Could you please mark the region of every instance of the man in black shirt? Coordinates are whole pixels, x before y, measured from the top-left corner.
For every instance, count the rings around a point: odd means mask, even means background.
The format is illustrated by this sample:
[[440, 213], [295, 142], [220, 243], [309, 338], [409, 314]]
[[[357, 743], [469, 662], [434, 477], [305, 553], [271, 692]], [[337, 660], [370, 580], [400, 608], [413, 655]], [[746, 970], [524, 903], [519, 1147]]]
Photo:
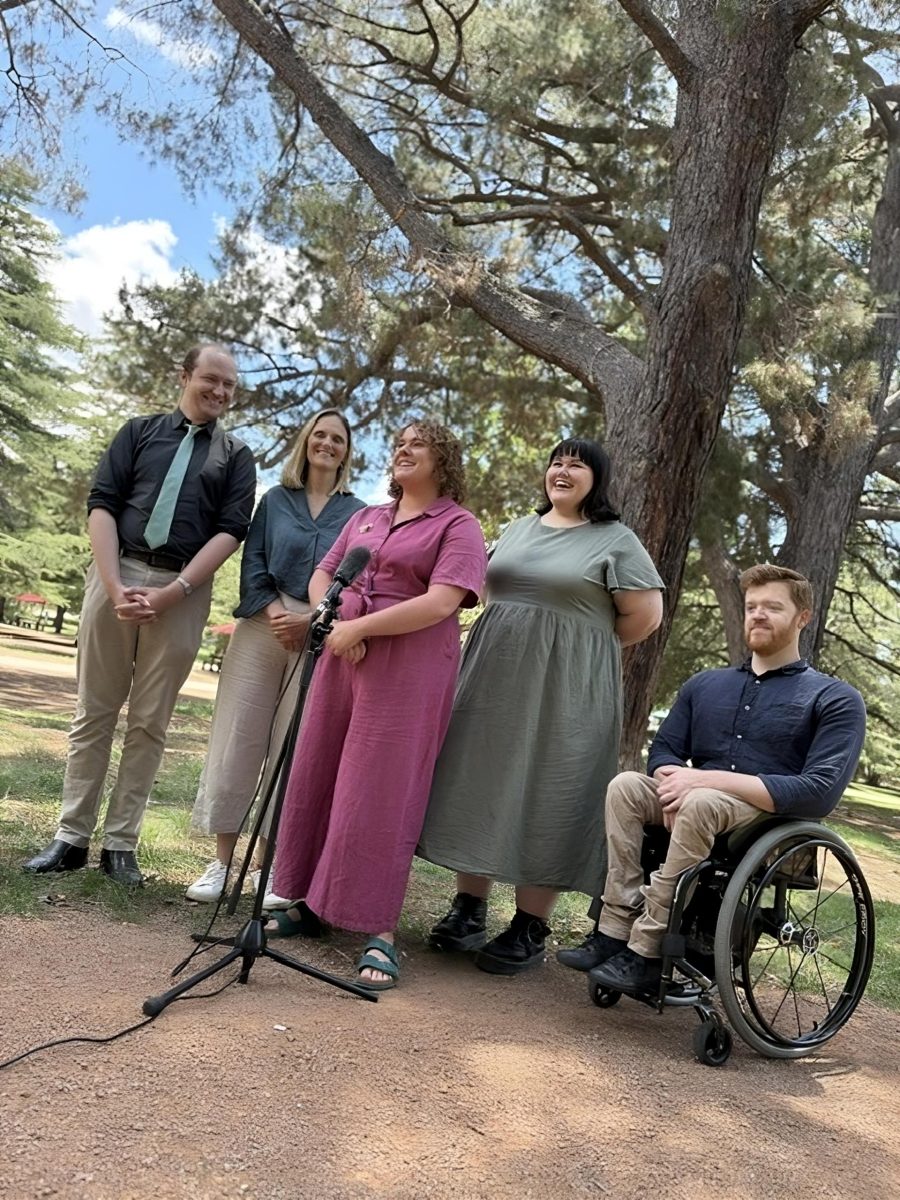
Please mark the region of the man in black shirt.
[[[812, 593], [808, 581], [794, 571], [764, 563], [743, 573], [741, 582], [745, 597], [745, 637], [752, 656], [739, 667], [703, 671], [687, 681], [651, 745], [646, 775], [628, 771], [613, 779], [607, 792], [606, 817], [609, 866], [598, 928], [579, 949], [559, 952], [562, 963], [587, 971], [601, 985], [623, 992], [655, 990], [660, 981], [660, 947], [678, 875], [707, 856], [715, 836], [751, 821], [762, 812], [805, 818], [822, 818], [834, 809], [856, 768], [865, 735], [865, 708], [860, 694], [848, 684], [813, 670], [799, 655], [799, 637], [812, 612]], [[662, 824], [672, 833], [666, 860], [645, 886], [640, 861], [643, 825]]]
[[77, 869], [85, 865], [102, 798], [116, 721], [127, 699], [128, 715], [121, 759], [105, 818], [100, 868], [120, 883], [141, 884], [135, 849], [147, 800], [162, 758], [167, 729], [180, 687], [191, 669], [208, 615], [213, 575], [246, 535], [255, 496], [255, 467], [250, 449], [217, 423], [238, 383], [234, 361], [225, 348], [205, 343], [190, 350], [181, 369], [182, 394], [176, 412], [129, 420], [116, 436], [101, 461], [88, 501], [88, 526], [94, 560], [88, 574], [78, 638], [78, 705], [70, 735], [60, 826], [51, 845], [23, 866], [31, 873]]

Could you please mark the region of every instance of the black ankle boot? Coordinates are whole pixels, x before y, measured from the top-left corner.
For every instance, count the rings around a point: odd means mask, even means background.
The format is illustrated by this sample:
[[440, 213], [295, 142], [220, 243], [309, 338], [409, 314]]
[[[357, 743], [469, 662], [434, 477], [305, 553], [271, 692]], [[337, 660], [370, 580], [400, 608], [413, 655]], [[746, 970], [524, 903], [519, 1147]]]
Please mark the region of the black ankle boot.
[[429, 943], [432, 947], [443, 950], [456, 950], [463, 951], [473, 949], [483, 945], [486, 939], [485, 931], [487, 910], [487, 901], [467, 893], [460, 892], [456, 894], [449, 912], [432, 928], [429, 938]]
[[508, 975], [517, 974], [529, 967], [543, 961], [545, 954], [545, 940], [552, 930], [542, 919], [517, 908], [509, 927], [478, 951], [475, 957], [475, 965], [489, 973]]

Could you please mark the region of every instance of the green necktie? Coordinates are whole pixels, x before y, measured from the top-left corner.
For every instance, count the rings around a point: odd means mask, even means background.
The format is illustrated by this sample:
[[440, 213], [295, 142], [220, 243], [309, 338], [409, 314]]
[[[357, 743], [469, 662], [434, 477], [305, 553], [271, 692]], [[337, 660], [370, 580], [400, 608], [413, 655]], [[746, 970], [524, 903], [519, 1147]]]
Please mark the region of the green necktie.
[[188, 425], [187, 432], [175, 454], [162, 484], [159, 494], [144, 531], [144, 540], [149, 548], [154, 549], [165, 544], [168, 537], [181, 486], [191, 458], [194, 437], [203, 426], [195, 425]]

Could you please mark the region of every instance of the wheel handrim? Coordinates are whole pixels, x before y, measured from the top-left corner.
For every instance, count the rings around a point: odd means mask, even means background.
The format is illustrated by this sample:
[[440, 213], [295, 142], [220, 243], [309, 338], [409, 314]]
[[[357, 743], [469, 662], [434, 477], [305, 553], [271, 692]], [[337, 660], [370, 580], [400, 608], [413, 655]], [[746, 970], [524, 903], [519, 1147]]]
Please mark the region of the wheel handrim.
[[[757, 880], [749, 880], [745, 890], [746, 907], [732, 944], [739, 947], [740, 977], [733, 969], [732, 982], [747, 1019], [762, 1039], [780, 1047], [814, 1047], [829, 1039], [844, 1024], [860, 1000], [871, 965], [873, 940], [870, 935], [871, 903], [867, 889], [851, 854], [829, 839], [823, 838], [781, 848]], [[792, 888], [786, 881], [796, 879], [800, 856], [806, 857], [814, 853], [818, 877], [813, 889], [808, 883]]]

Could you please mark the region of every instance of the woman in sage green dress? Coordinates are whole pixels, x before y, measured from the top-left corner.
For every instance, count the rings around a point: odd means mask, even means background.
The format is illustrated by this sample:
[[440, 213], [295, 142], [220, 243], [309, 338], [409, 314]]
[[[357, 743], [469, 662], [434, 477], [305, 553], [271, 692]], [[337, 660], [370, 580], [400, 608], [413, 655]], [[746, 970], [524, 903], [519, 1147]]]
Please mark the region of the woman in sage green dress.
[[[604, 802], [607, 785], [616, 772], [622, 716], [621, 648], [647, 638], [661, 622], [663, 584], [647, 552], [632, 531], [620, 523], [608, 500], [609, 459], [597, 442], [571, 438], [554, 447], [544, 477], [545, 501], [535, 514], [511, 522], [496, 544], [487, 575], [487, 605], [467, 639], [448, 733], [437, 763], [418, 855], [457, 872], [457, 892], [449, 912], [431, 931], [430, 944], [442, 949], [477, 949], [476, 966], [493, 973], [514, 974], [543, 960], [548, 920], [560, 890], [578, 890], [595, 896], [601, 887], [605, 854]], [[516, 913], [509, 927], [485, 946], [487, 899], [494, 879], [516, 885]]]

